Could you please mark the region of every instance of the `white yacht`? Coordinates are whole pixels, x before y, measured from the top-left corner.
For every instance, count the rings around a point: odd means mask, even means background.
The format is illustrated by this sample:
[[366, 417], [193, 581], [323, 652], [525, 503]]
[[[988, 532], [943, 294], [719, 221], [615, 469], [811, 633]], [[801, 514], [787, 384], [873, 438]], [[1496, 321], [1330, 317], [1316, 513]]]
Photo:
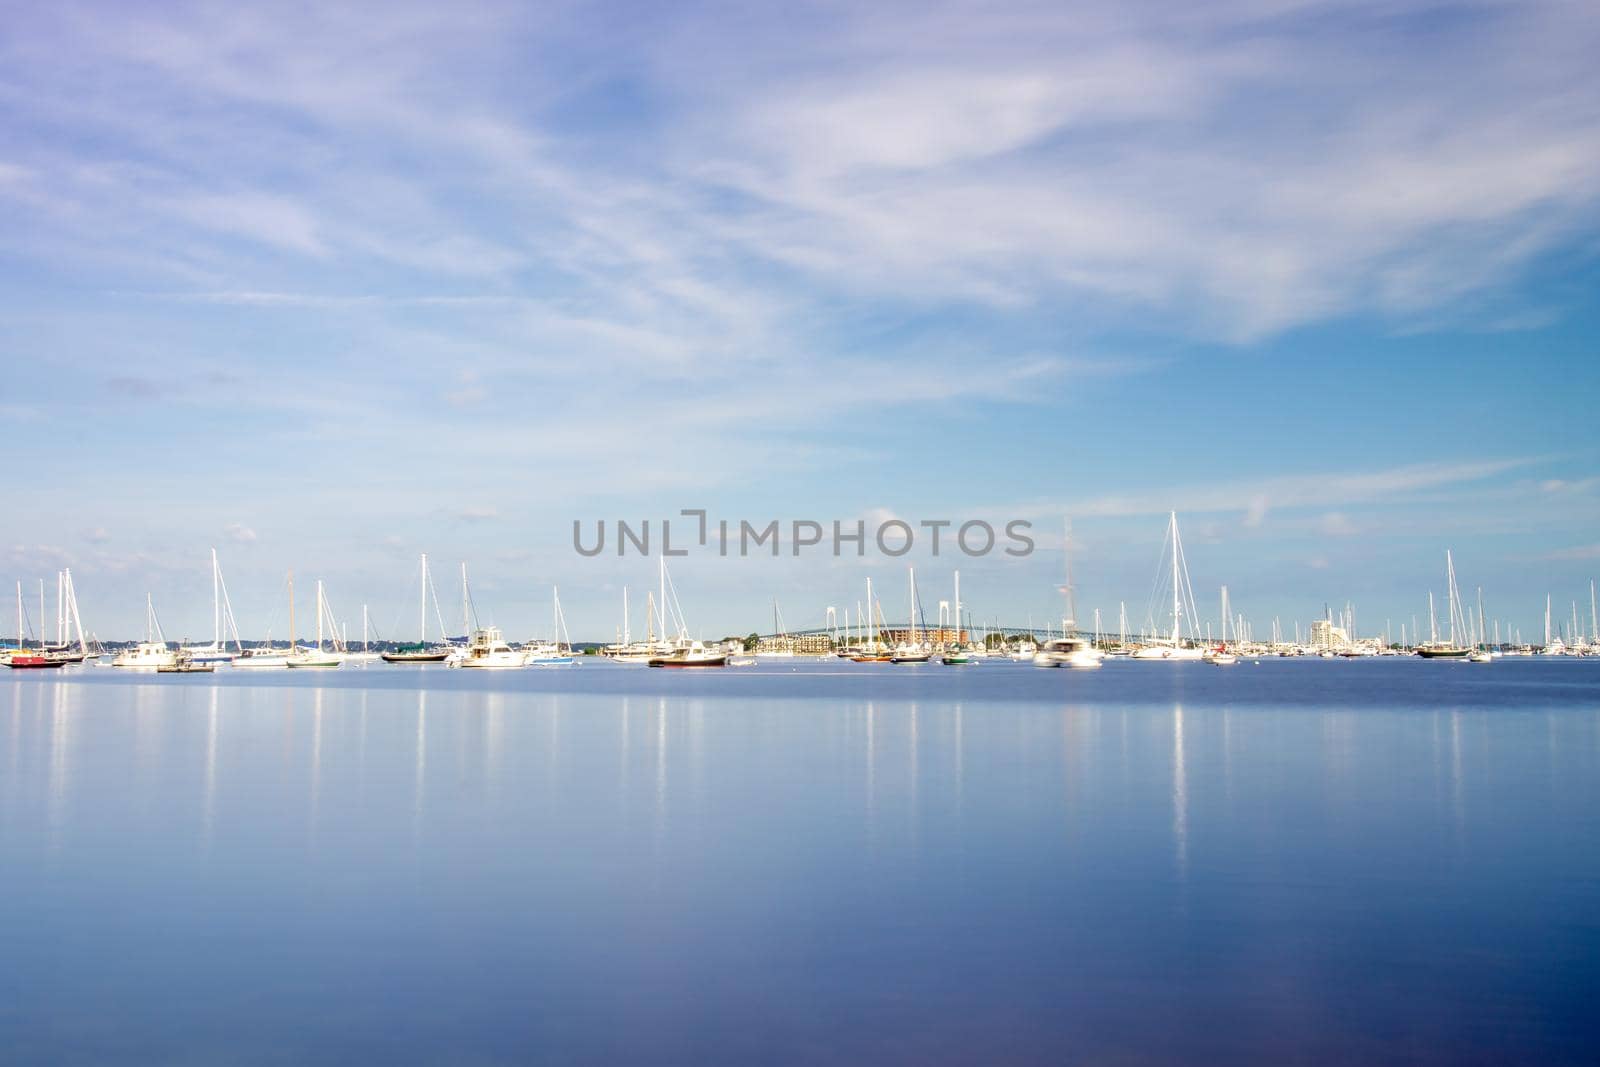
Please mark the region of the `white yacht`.
[[177, 654], [168, 647], [155, 612], [151, 596], [147, 593], [147, 633], [145, 641], [139, 643], [132, 649], [125, 650], [114, 657], [111, 663], [112, 667], [147, 670], [155, 670], [162, 667], [171, 668], [177, 664]]
[[1037, 651], [1032, 659], [1033, 664], [1039, 667], [1081, 669], [1096, 669], [1101, 666], [1102, 655], [1081, 636], [1050, 639]]
[[178, 654], [168, 647], [164, 641], [145, 641], [116, 655], [110, 665], [115, 667], [144, 670], [155, 670], [174, 667], [178, 661]]
[[501, 630], [496, 627], [486, 627], [473, 630], [468, 646], [454, 654], [446, 662], [450, 667], [496, 669], [522, 668], [527, 665], [527, 653], [514, 649], [504, 640]]

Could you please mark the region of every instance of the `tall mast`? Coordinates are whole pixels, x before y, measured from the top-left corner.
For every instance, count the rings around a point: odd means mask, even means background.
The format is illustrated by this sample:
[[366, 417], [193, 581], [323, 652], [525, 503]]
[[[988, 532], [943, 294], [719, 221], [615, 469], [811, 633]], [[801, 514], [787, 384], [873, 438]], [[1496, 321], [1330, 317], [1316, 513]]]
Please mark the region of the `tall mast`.
[[368, 617], [368, 605], [364, 603], [362, 606], [362, 650], [364, 654], [370, 651], [368, 635], [369, 634]]
[[211, 550], [211, 560], [213, 576], [214, 628], [213, 649], [220, 651], [222, 646], [221, 639], [221, 611], [220, 574], [217, 553], [214, 546]]
[[959, 570], [955, 570], [954, 575], [954, 619], [955, 623], [953, 641], [954, 645], [960, 645], [961, 617], [961, 607], [959, 587]]
[[1451, 552], [1447, 548], [1447, 594], [1449, 605], [1449, 624], [1450, 644], [1451, 648], [1458, 647], [1457, 642], [1456, 619], [1458, 608], [1456, 583]]
[[63, 572], [58, 571], [57, 578], [57, 592], [56, 605], [57, 609], [56, 632], [56, 645], [61, 646], [66, 643], [65, 638], [64, 583]]
[[419, 600], [419, 643], [426, 645], [426, 613], [428, 586], [427, 567], [427, 558], [426, 553], [421, 553], [421, 586]]
[[295, 604], [293, 574], [292, 569], [288, 573], [289, 613], [289, 650], [292, 655], [296, 647]]
[[23, 646], [24, 620], [22, 592], [22, 584], [19, 579], [16, 583], [17, 627], [18, 638], [16, 647], [20, 650]]
[[316, 585], [317, 621], [317, 650], [321, 652], [324, 639], [324, 633], [323, 624], [325, 611], [324, 606], [323, 581], [319, 578]]
[[1546, 609], [1544, 615], [1544, 644], [1547, 648], [1551, 642], [1551, 597], [1547, 592], [1547, 598]]
[[1430, 626], [1430, 644], [1436, 644], [1438, 639], [1433, 593], [1430, 588], [1428, 593]]
[[43, 652], [45, 644], [45, 626], [44, 622], [45, 612], [45, 589], [43, 577], [40, 577], [39, 583], [40, 622], [39, 643], [41, 653]]
[[1482, 588], [1480, 585], [1477, 589], [1477, 599], [1478, 603], [1477, 608], [1477, 626], [1478, 644], [1486, 643], [1486, 629], [1485, 629]]
[[914, 568], [908, 567], [908, 586], [910, 619], [909, 623], [910, 631], [910, 643], [915, 644], [917, 635], [916, 626], [916, 595], [914, 575]]
[[461, 564], [463, 621], [464, 631], [470, 640], [472, 630], [469, 605], [469, 596], [467, 578], [467, 566], [464, 560]]
[[1229, 617], [1228, 589], [1225, 584], [1221, 588], [1222, 627], [1221, 634], [1221, 644], [1226, 647], [1227, 640]]
[[1179, 580], [1178, 533], [1175, 510], [1170, 515], [1170, 528], [1172, 544], [1172, 571], [1173, 603], [1172, 608], [1173, 622], [1172, 643], [1175, 650], [1179, 646], [1181, 602]]
[[667, 609], [666, 586], [665, 557], [664, 553], [665, 545], [663, 545], [663, 554], [658, 559], [659, 584], [660, 588], [657, 610], [660, 616], [662, 636], [663, 640], [667, 640]]
[[874, 611], [872, 595], [872, 583], [869, 575], [866, 580], [866, 590], [867, 602], [866, 606], [868, 614], [869, 628], [869, 632], [873, 632], [872, 642], [875, 650], [876, 652], [877, 638], [876, 632], [871, 630], [870, 625], [874, 620]]
[[80, 651], [87, 654], [87, 646], [81, 623], [81, 619], [70, 569], [66, 569], [65, 574], [66, 587], [71, 607], [72, 620], [77, 634]]

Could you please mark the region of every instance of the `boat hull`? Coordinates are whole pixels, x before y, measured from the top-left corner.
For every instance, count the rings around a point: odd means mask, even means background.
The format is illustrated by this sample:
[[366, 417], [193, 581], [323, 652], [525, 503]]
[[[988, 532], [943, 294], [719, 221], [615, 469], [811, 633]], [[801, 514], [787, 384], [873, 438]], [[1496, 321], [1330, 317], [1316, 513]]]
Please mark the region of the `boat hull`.
[[6, 661], [6, 665], [13, 669], [21, 670], [36, 669], [58, 669], [63, 667], [67, 660], [49, 656], [21, 655], [14, 655]]

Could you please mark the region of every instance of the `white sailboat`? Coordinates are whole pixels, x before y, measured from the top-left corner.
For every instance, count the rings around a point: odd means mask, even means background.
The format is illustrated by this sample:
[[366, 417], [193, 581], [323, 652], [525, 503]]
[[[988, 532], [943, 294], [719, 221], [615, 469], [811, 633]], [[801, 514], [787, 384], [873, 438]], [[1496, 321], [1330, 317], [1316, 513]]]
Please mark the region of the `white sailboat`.
[[550, 640], [536, 643], [527, 652], [526, 661], [529, 666], [561, 666], [573, 664], [576, 660], [567, 630], [557, 588], [552, 586], [552, 636]]
[[914, 572], [914, 568], [908, 568], [909, 600], [910, 611], [907, 636], [892, 652], [890, 662], [900, 664], [917, 664], [929, 662], [932, 653], [925, 640], [919, 642], [917, 628], [918, 600]]
[[[319, 579], [316, 586], [317, 614], [316, 626], [317, 634], [315, 647], [307, 649], [295, 649], [286, 658], [288, 667], [300, 669], [336, 669], [343, 663], [345, 649], [336, 624], [332, 626], [331, 648], [325, 648], [325, 622], [331, 622], [332, 616], [325, 594], [323, 581]], [[291, 640], [293, 635], [291, 623]]]
[[[1133, 654], [1133, 658], [1145, 660], [1199, 660], [1203, 653], [1194, 643], [1198, 638], [1194, 633], [1194, 600], [1183, 552], [1175, 510], [1169, 514], [1169, 526], [1163, 549], [1164, 554], [1170, 553], [1171, 629], [1170, 634], [1154, 638]], [[1187, 620], [1188, 642], [1185, 638], [1185, 624]]]
[[[213, 584], [213, 641], [207, 646], [188, 646], [184, 649], [193, 663], [231, 663], [243, 650], [220, 568], [217, 553], [214, 547], [211, 551], [211, 565]], [[228, 649], [225, 637], [231, 634], [234, 649], [231, 653]]]

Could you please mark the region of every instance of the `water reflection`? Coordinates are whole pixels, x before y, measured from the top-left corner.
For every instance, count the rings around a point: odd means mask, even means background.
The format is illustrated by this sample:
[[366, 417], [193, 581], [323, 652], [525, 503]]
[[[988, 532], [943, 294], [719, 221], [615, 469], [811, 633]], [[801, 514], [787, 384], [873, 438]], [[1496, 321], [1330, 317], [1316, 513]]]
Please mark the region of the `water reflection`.
[[487, 706], [485, 716], [483, 767], [486, 794], [491, 797], [497, 796], [499, 791], [505, 715], [505, 694], [498, 692], [492, 692], [486, 695]]
[[1455, 843], [1458, 859], [1462, 854], [1464, 847], [1465, 823], [1465, 810], [1461, 742], [1461, 713], [1459, 709], [1452, 709], [1450, 713], [1450, 734], [1451, 756], [1450, 772], [1451, 790], [1451, 806]]
[[1176, 705], [1173, 714], [1172, 786], [1173, 828], [1178, 878], [1186, 883], [1188, 876], [1188, 788], [1185, 758], [1184, 727], [1184, 713], [1181, 705]]
[[60, 849], [68, 793], [71, 787], [69, 758], [72, 740], [71, 735], [72, 717], [69, 712], [67, 688], [59, 683], [49, 684], [51, 709], [49, 780], [48, 789], [48, 822], [51, 834], [52, 852]]
[[417, 696], [413, 816], [413, 837], [419, 836], [424, 806], [424, 791], [426, 764], [427, 730], [426, 713], [427, 689], [418, 689]]
[[219, 702], [220, 691], [214, 684], [209, 690], [202, 816], [202, 848], [208, 851], [212, 843], [215, 818], [215, 794], [216, 788]]

